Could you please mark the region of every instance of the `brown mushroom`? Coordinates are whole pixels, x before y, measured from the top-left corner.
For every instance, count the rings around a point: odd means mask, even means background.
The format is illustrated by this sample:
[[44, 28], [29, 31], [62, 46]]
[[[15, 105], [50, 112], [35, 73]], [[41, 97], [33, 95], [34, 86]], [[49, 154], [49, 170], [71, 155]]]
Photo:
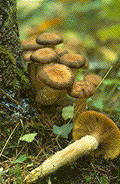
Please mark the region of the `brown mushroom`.
[[45, 64], [52, 62], [55, 62], [56, 61], [58, 57], [56, 53], [53, 49], [49, 48], [41, 48], [43, 49], [39, 49], [35, 51], [31, 54], [30, 59], [34, 62], [36, 62], [42, 65]]
[[30, 57], [33, 52], [34, 51], [28, 51], [24, 53], [23, 54], [23, 58], [26, 63], [27, 67], [26, 67], [28, 71], [30, 80], [31, 86], [34, 92], [39, 91], [42, 87], [43, 89], [44, 83], [40, 82], [41, 81], [36, 80], [36, 73], [39, 68], [37, 63], [32, 63], [30, 59]]
[[30, 172], [30, 174], [26, 176], [25, 181], [28, 183], [34, 181], [40, 177], [42, 177], [49, 174], [53, 172], [62, 166], [84, 155], [85, 154], [92, 154], [92, 156], [97, 156], [102, 155], [106, 159], [113, 159], [117, 157], [120, 153], [120, 132], [118, 128], [114, 122], [109, 118], [103, 114], [95, 111], [86, 111], [82, 113], [81, 113], [77, 119], [76, 118], [75, 124], [73, 130], [73, 138], [75, 142], [71, 144], [64, 149], [55, 153], [54, 155], [50, 157], [46, 160], [38, 167]]
[[61, 57], [66, 54], [68, 54], [68, 50], [67, 50], [63, 48], [58, 47], [54, 49], [56, 50], [55, 51], [59, 57]]
[[68, 66], [72, 69], [73, 72], [74, 70], [74, 74], [75, 76], [78, 72], [78, 69], [81, 68], [86, 68], [86, 59], [81, 55], [80, 54], [68, 53], [69, 54], [65, 54], [61, 57], [60, 58], [58, 61], [59, 63], [64, 64]]
[[63, 40], [61, 36], [55, 33], [49, 33], [51, 32], [47, 33], [42, 33], [37, 37], [36, 42], [39, 44], [41, 44], [45, 46], [45, 47], [48, 46], [46, 47], [51, 47], [55, 48], [55, 45], [57, 45], [64, 42], [63, 41]]
[[69, 67], [65, 66], [67, 65], [58, 64], [50, 63], [52, 64], [47, 64], [40, 69], [37, 75], [38, 80], [42, 81], [46, 86], [46, 88], [39, 91], [36, 96], [36, 100], [40, 103], [44, 105], [46, 105], [53, 104], [57, 99], [61, 93], [61, 90], [65, 91], [64, 90], [69, 88], [72, 87], [74, 80], [74, 76], [72, 72]]
[[92, 155], [96, 156], [103, 155], [105, 159], [113, 159], [117, 157], [119, 155], [120, 151], [120, 132], [118, 128], [114, 122], [109, 118], [105, 115], [99, 112], [94, 111], [90, 110], [91, 111], [82, 112], [84, 113], [79, 114], [74, 123], [73, 133], [73, 137], [74, 141], [75, 141], [83, 137], [84, 136], [89, 135], [94, 136], [99, 145], [99, 147], [93, 153], [92, 151]]
[[31, 55], [33, 51], [28, 51], [23, 53], [23, 57], [24, 61], [29, 62], [30, 60], [30, 55]]
[[87, 82], [92, 84], [96, 87], [101, 83], [102, 79], [102, 77], [98, 75], [93, 74], [89, 74], [84, 77], [85, 82], [86, 80]]
[[95, 91], [95, 88], [93, 84], [87, 82], [87, 81], [82, 80], [80, 81], [75, 81], [72, 88], [68, 90], [67, 91], [69, 95], [75, 98], [74, 109], [74, 115], [75, 113], [74, 118], [75, 118], [82, 112], [86, 110], [86, 103], [87, 99], [93, 95]]
[[44, 46], [36, 43], [36, 39], [34, 38], [33, 38], [29, 39], [30, 40], [26, 39], [22, 40], [22, 44], [21, 42], [22, 46], [22, 50], [23, 52], [28, 51], [33, 51], [44, 47]]
[[30, 60], [33, 62], [29, 63], [29, 71], [31, 83], [32, 85], [30, 86], [33, 86], [35, 92], [37, 92], [45, 86], [44, 83], [39, 80], [38, 80], [36, 76], [41, 67], [42, 66], [48, 63], [56, 61], [57, 57], [57, 55], [55, 51], [53, 49], [49, 48], [41, 48], [43, 49], [39, 49], [33, 52], [32, 53], [30, 56]]

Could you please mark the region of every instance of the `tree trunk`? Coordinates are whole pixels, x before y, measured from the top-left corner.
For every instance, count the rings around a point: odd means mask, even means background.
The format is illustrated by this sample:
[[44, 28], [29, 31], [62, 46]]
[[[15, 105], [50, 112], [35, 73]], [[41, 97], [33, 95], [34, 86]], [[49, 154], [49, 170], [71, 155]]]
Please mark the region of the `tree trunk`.
[[21, 44], [20, 44], [18, 28], [16, 13], [16, 0], [1, 0], [1, 21], [1, 44], [0, 48], [1, 62], [0, 68], [1, 72], [0, 80], [2, 89], [3, 89], [8, 92], [10, 90], [14, 91], [14, 93], [16, 93], [24, 87], [28, 87], [29, 83], [24, 71], [22, 63], [23, 63], [21, 55]]

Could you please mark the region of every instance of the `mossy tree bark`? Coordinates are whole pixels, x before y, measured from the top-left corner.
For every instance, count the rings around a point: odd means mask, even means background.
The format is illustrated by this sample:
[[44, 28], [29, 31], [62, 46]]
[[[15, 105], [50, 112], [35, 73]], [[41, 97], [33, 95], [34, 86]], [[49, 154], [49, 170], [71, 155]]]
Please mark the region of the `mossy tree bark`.
[[23, 63], [21, 55], [21, 47], [19, 37], [18, 27], [16, 13], [16, 0], [1, 0], [1, 25], [1, 44], [0, 48], [1, 62], [0, 71], [1, 69], [1, 87], [7, 91], [11, 90], [15, 92], [13, 93], [16, 93], [22, 89], [27, 87], [28, 89], [29, 84], [28, 80], [25, 74], [22, 64]]

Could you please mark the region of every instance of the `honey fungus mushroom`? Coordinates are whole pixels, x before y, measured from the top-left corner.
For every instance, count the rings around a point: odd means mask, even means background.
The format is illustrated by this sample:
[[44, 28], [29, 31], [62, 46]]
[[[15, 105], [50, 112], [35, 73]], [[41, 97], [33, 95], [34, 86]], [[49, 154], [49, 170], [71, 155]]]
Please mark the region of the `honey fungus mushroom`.
[[65, 55], [61, 56], [58, 62], [62, 64], [64, 64], [70, 67], [76, 76], [77, 72], [78, 74], [78, 69], [81, 68], [86, 68], [86, 61], [85, 57], [81, 56], [83, 55], [72, 53], [66, 53], [68, 54], [63, 54]]
[[98, 75], [93, 74], [89, 74], [84, 77], [85, 82], [86, 80], [87, 82], [92, 84], [96, 87], [101, 83], [102, 79], [102, 77]]
[[37, 79], [37, 74], [39, 70], [41, 67], [42, 66], [49, 63], [54, 62], [55, 62], [57, 58], [57, 54], [56, 53], [53, 49], [49, 48], [41, 48], [43, 49], [39, 49], [33, 52], [32, 53], [30, 56], [30, 61], [31, 61], [28, 66], [29, 73], [30, 77], [31, 85], [32, 86], [34, 91], [36, 92], [43, 88], [45, 86], [43, 82]]
[[51, 33], [49, 32], [47, 33], [42, 33], [37, 37], [36, 41], [37, 43], [45, 46], [46, 48], [46, 46], [49, 47], [55, 48], [55, 46], [61, 43], [63, 43], [63, 38], [59, 35], [55, 33]]
[[44, 47], [44, 46], [36, 43], [36, 39], [34, 38], [33, 38], [29, 39], [30, 40], [26, 39], [22, 40], [22, 44], [21, 42], [22, 46], [22, 51], [24, 52], [29, 51], [33, 51]]
[[46, 64], [51, 62], [55, 62], [56, 61], [58, 57], [56, 53], [53, 49], [49, 48], [41, 48], [43, 49], [39, 49], [35, 51], [31, 54], [30, 59], [34, 62], [36, 62], [42, 65], [42, 64]]
[[26, 176], [25, 181], [28, 183], [38, 179], [38, 177], [42, 177], [51, 173], [55, 171], [62, 166], [68, 163], [77, 159], [85, 154], [90, 154], [93, 156], [98, 156], [102, 155], [105, 159], [113, 159], [117, 157], [120, 153], [120, 131], [114, 122], [104, 114], [94, 111], [90, 110], [92, 111], [88, 111], [82, 112], [76, 120], [74, 125], [73, 132], [73, 138], [75, 142], [71, 144], [64, 149], [55, 153], [54, 155], [50, 157], [41, 164], [40, 166], [33, 170]]
[[59, 57], [61, 57], [66, 54], [68, 54], [68, 50], [64, 48], [58, 47], [57, 48], [56, 46], [55, 51]]
[[75, 98], [74, 107], [74, 119], [82, 112], [86, 110], [87, 103], [86, 105], [86, 103], [87, 99], [93, 95], [95, 91], [95, 88], [93, 84], [87, 82], [87, 81], [82, 80], [80, 81], [75, 81], [72, 88], [67, 90], [68, 94], [73, 97]]
[[41, 68], [38, 73], [37, 76], [38, 80], [43, 81], [41, 82], [45, 83], [46, 87], [41, 90], [38, 93], [37, 91], [36, 100], [37, 102], [43, 105], [50, 105], [54, 103], [57, 99], [61, 93], [63, 93], [64, 90], [72, 87], [74, 80], [74, 76], [72, 72], [69, 67], [65, 66], [67, 65], [58, 64], [50, 63], [52, 64], [48, 64], [42, 67]]

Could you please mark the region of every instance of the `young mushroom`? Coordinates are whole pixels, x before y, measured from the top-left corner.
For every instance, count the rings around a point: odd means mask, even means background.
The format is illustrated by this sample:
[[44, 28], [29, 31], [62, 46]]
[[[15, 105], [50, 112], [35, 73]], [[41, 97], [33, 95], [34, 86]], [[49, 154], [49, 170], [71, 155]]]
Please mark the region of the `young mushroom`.
[[50, 47], [55, 48], [55, 46], [61, 43], [63, 43], [63, 38], [59, 35], [55, 33], [42, 33], [37, 37], [36, 41], [37, 43], [45, 46], [46, 47]]
[[93, 74], [89, 74], [84, 77], [85, 82], [86, 80], [87, 82], [92, 84], [96, 87], [101, 83], [102, 79], [102, 77], [98, 75]]
[[97, 156], [101, 155], [106, 159], [113, 159], [117, 157], [120, 153], [120, 132], [118, 128], [114, 122], [109, 118], [103, 114], [95, 111], [86, 111], [82, 113], [81, 113], [76, 121], [73, 130], [73, 138], [75, 142], [71, 144], [64, 149], [55, 153], [54, 155], [50, 157], [41, 164], [40, 166], [33, 170], [26, 176], [25, 181], [28, 183], [36, 180], [37, 179], [49, 174], [55, 171], [62, 166], [73, 161], [77, 159], [85, 154], [92, 154], [92, 156]]
[[49, 63], [56, 61], [57, 57], [57, 55], [55, 51], [53, 49], [49, 48], [41, 48], [43, 49], [39, 49], [33, 52], [32, 53], [30, 56], [30, 61], [31, 61], [28, 66], [29, 74], [30, 74], [31, 86], [33, 86], [34, 91], [38, 92], [41, 89], [45, 86], [43, 82], [37, 79], [37, 74], [41, 67], [42, 66]]
[[67, 90], [68, 94], [73, 97], [75, 98], [74, 107], [74, 120], [81, 112], [86, 111], [86, 105], [87, 105], [86, 103], [87, 99], [93, 95], [95, 91], [95, 89], [94, 85], [83, 80], [79, 81], [75, 81], [72, 88]]
[[73, 84], [74, 80], [74, 76], [72, 72], [69, 67], [65, 66], [67, 65], [58, 64], [50, 63], [52, 64], [47, 64], [40, 69], [37, 75], [38, 80], [42, 81], [46, 86], [46, 87], [41, 90], [37, 92], [36, 99], [36, 101], [43, 105], [50, 105], [54, 103], [57, 99], [61, 93], [62, 92], [66, 89], [71, 88]]
[[86, 110], [87, 103], [86, 105], [86, 103], [88, 98], [92, 96], [95, 92], [97, 86], [101, 83], [102, 79], [102, 77], [94, 74], [89, 74], [84, 77], [84, 80], [79, 81], [75, 81], [72, 88], [68, 90], [68, 94], [73, 97], [75, 98], [74, 111], [75, 113], [74, 118], [75, 118], [82, 112]]

